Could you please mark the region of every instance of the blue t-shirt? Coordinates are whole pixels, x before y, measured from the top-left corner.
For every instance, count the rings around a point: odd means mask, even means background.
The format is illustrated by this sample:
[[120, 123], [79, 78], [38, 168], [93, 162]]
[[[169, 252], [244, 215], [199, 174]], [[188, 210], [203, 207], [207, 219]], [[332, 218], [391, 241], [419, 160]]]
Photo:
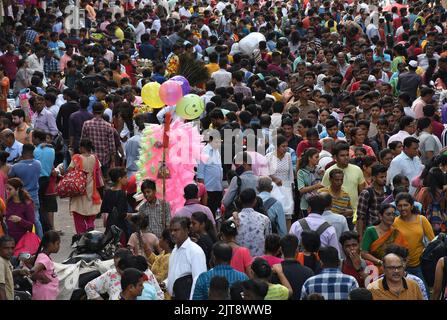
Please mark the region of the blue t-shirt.
[[93, 111], [93, 106], [96, 102], [100, 102], [95, 95], [93, 95], [89, 97], [89, 102], [88, 109], [87, 107], [88, 112], [92, 113]]
[[53, 148], [45, 146], [46, 147], [42, 147], [42, 144], [41, 144], [35, 148], [34, 153], [34, 157], [35, 159], [40, 161], [41, 165], [40, 177], [49, 177], [51, 174], [53, 168], [55, 157], [55, 151]]
[[17, 177], [21, 179], [24, 185], [25, 190], [28, 192], [36, 205], [38, 204], [38, 197], [39, 183], [38, 183], [41, 171], [41, 165], [40, 161], [33, 159], [28, 160], [22, 160], [12, 166], [9, 173], [9, 177]]
[[142, 44], [141, 45], [139, 51], [140, 58], [154, 60], [156, 57], [157, 49], [152, 45], [148, 43], [144, 43]]

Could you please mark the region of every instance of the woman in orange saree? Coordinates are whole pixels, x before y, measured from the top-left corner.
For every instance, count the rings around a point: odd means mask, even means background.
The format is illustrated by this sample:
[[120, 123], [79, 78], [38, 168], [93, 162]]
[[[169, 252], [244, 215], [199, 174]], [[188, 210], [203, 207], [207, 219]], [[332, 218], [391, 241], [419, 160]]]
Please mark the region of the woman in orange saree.
[[408, 247], [408, 243], [401, 233], [396, 229], [392, 227], [395, 217], [395, 207], [390, 204], [383, 204], [379, 210], [380, 224], [368, 227], [365, 232], [362, 238], [361, 253], [362, 258], [370, 261], [379, 268], [379, 274], [382, 273], [382, 261], [387, 245], [394, 244], [405, 247]]

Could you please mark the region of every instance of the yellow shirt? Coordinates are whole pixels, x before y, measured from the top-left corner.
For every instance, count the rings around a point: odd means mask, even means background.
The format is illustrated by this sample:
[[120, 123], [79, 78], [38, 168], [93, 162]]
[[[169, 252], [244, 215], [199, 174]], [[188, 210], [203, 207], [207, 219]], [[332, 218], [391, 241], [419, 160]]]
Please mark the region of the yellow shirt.
[[210, 76], [212, 73], [217, 71], [221, 69], [220, 68], [218, 64], [216, 63], [208, 63], [210, 64], [206, 64], [205, 66], [207, 69]]
[[272, 95], [275, 97], [276, 101], [282, 101], [282, 95], [279, 93], [275, 91], [276, 92], [272, 92]]
[[159, 255], [154, 257], [152, 256], [148, 259], [153, 262], [151, 268], [151, 270], [155, 277], [158, 282], [162, 282], [163, 281], [167, 278], [168, 274], [168, 270], [170, 253], [166, 253], [162, 252]]
[[352, 210], [351, 201], [348, 193], [343, 190], [344, 189], [341, 190], [339, 195], [335, 195], [331, 189], [330, 187], [325, 187], [318, 190], [319, 193], [329, 193], [332, 197], [332, 205], [331, 210], [333, 213], [340, 214], [346, 210]]
[[407, 222], [403, 220], [400, 216], [396, 218], [393, 225], [404, 237], [408, 241], [409, 256], [408, 267], [417, 267], [420, 263], [420, 258], [424, 249], [423, 240], [424, 234], [430, 241], [434, 238], [434, 234], [430, 223], [425, 217], [421, 215], [417, 215], [416, 219], [411, 222]]
[[124, 34], [123, 30], [121, 28], [117, 28], [115, 31], [115, 36], [121, 41], [123, 41], [125, 37]]
[[367, 288], [372, 294], [374, 300], [424, 300], [420, 289], [417, 283], [413, 280], [404, 278], [404, 290], [398, 294], [390, 291], [385, 281], [384, 283], [384, 277], [369, 284]]
[[336, 165], [331, 166], [325, 173], [322, 182], [323, 186], [330, 187], [329, 174], [333, 169], [338, 168], [344, 171], [344, 179], [342, 187], [349, 195], [351, 201], [351, 205], [354, 211], [353, 221], [356, 221], [356, 215], [359, 196], [358, 187], [365, 183], [364, 175], [361, 169], [354, 165], [350, 164], [345, 169], [341, 168]]

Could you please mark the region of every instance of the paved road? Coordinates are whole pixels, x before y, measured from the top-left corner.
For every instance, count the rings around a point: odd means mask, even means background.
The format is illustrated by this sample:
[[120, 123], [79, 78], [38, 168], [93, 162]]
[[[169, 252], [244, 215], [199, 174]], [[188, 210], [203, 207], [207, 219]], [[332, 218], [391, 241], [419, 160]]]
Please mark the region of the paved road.
[[[65, 233], [61, 238], [61, 244], [59, 252], [53, 256], [54, 261], [59, 263], [66, 259], [69, 255], [72, 250], [71, 245], [72, 236], [73, 236], [75, 232], [73, 218], [70, 214], [68, 210], [69, 201], [68, 198], [58, 199], [58, 212], [55, 216], [55, 230], [61, 230]], [[97, 230], [104, 231], [102, 219], [95, 220], [95, 225]]]

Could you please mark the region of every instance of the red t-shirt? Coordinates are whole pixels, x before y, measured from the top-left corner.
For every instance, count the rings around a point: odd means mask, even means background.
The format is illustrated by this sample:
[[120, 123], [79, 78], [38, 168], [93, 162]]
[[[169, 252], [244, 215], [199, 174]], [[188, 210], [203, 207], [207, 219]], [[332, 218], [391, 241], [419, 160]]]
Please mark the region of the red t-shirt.
[[402, 24], [401, 17], [398, 17], [394, 19], [393, 22], [393, 26], [394, 30], [397, 30], [400, 26], [401, 28]]
[[352, 71], [353, 69], [351, 64], [347, 69], [345, 75], [344, 80], [348, 82], [350, 82], [352, 79]]
[[309, 141], [307, 140], [303, 140], [298, 144], [296, 152], [298, 158], [300, 158], [303, 152], [304, 153], [308, 148], [312, 147], [318, 149], [321, 153], [322, 149], [322, 145], [318, 140], [316, 145], [310, 145]]
[[444, 129], [444, 125], [441, 123], [437, 121], [432, 121], [433, 133], [435, 135], [442, 141], [442, 133]]
[[273, 256], [269, 255], [268, 255], [264, 255], [259, 258], [261, 258], [267, 261], [271, 268], [272, 267], [276, 264], [280, 264], [283, 260], [284, 259]]
[[245, 273], [246, 268], [252, 263], [253, 259], [251, 256], [249, 249], [244, 247], [239, 247], [233, 250], [233, 255], [230, 264], [234, 269], [240, 272]]
[[[353, 276], [357, 281], [360, 287], [364, 288], [365, 286], [365, 281], [360, 275], [354, 268], [353, 266], [349, 265], [343, 260], [341, 272], [344, 274]], [[363, 261], [365, 261], [367, 266], [371, 266], [373, 265], [370, 261], [366, 260]], [[368, 274], [371, 275], [373, 271], [371, 270], [372, 271]], [[374, 278], [373, 280], [371, 276], [371, 282], [373, 282]]]
[[358, 82], [354, 82], [351, 87], [350, 92], [353, 92], [359, 90], [361, 81], [356, 81]]
[[308, 17], [304, 18], [302, 21], [303, 27], [304, 29], [308, 29], [310, 26], [310, 18]]

